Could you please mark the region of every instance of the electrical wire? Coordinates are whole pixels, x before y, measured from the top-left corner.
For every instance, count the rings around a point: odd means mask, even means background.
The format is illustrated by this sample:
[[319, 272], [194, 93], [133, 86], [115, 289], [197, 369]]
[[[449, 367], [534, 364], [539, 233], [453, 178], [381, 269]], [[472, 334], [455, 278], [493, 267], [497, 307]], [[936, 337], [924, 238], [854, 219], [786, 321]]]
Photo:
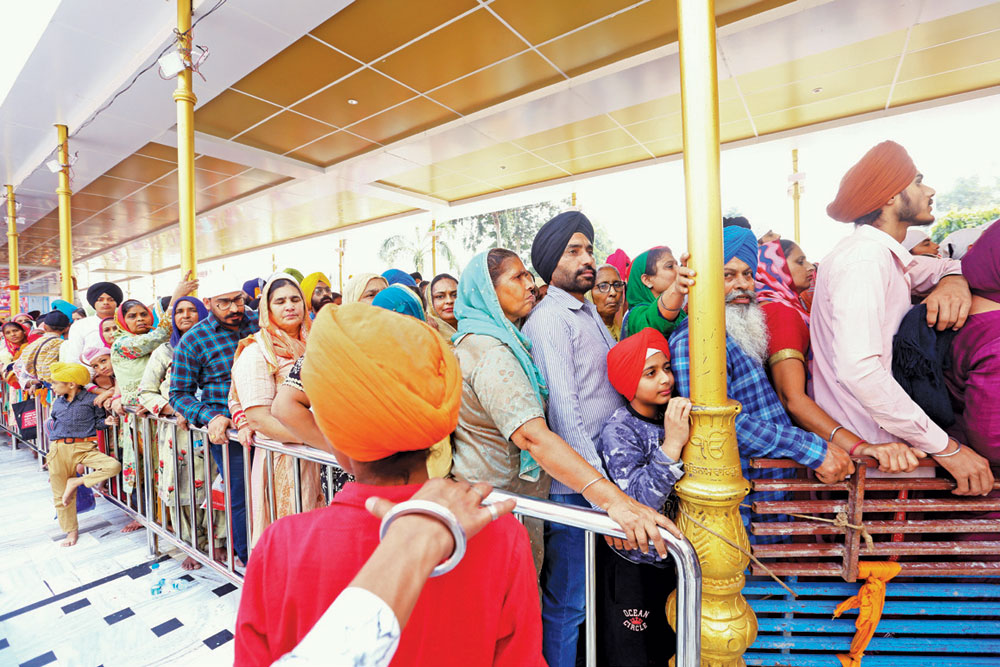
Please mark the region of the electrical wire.
[[126, 86], [115, 93], [110, 100], [93, 113], [88, 119], [72, 132], [70, 137], [74, 137], [81, 131], [94, 122], [99, 115], [105, 111], [122, 95], [135, 85], [138, 79], [158, 65], [159, 59], [176, 46], [178, 42], [195, 28], [201, 21], [209, 16], [229, 0], [218, 0], [214, 6], [205, 13], [195, 19], [187, 33], [181, 33], [176, 30], [174, 31], [175, 39], [157, 55], [149, 65], [138, 72]]

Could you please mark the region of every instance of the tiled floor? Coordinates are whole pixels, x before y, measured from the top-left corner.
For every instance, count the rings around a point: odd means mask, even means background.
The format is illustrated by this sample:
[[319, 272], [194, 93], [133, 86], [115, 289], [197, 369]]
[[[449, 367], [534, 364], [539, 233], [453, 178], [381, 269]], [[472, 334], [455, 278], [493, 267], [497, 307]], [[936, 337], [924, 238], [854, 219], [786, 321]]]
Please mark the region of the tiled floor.
[[229, 665], [233, 663], [232, 633], [239, 601], [239, 589], [205, 568], [189, 573], [194, 585], [174, 593], [165, 588], [162, 596], [151, 596], [150, 587], [161, 578], [178, 579], [185, 576], [177, 553], [150, 557], [144, 530], [124, 535], [118, 531], [127, 523], [125, 514], [100, 498], [95, 509], [79, 516], [80, 536], [76, 546], [64, 549], [59, 543], [63, 537], [56, 522], [48, 479], [28, 450], [11, 451], [7, 436], [0, 439], [0, 665], [132, 666], [137, 665]]

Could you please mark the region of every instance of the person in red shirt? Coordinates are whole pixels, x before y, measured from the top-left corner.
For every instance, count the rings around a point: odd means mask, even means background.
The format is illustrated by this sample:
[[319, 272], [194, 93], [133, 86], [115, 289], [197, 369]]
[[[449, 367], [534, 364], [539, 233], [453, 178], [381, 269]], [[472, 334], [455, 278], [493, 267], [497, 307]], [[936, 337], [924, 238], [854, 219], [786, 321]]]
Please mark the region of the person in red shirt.
[[[343, 455], [357, 481], [344, 486], [329, 507], [281, 519], [265, 531], [248, 564], [236, 629], [235, 664], [267, 666], [294, 648], [363, 566], [379, 543], [379, 521], [365, 509], [365, 501], [373, 495], [396, 503], [410, 499], [427, 479], [426, 458], [430, 447], [455, 430], [462, 383], [457, 361], [440, 336], [424, 322], [363, 304], [323, 309], [316, 318], [303, 364], [302, 380], [321, 430]], [[526, 531], [512, 516], [502, 516], [468, 542], [465, 555], [451, 572], [428, 580], [401, 635], [392, 665], [542, 665], [540, 608], [535, 572]]]

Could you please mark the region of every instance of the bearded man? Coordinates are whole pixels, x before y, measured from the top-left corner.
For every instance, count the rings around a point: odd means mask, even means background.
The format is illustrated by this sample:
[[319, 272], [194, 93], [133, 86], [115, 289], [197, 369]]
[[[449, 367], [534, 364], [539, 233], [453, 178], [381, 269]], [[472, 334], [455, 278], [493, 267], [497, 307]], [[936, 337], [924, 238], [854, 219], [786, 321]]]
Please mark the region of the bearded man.
[[[791, 459], [814, 470], [821, 481], [831, 483], [840, 481], [855, 470], [847, 453], [836, 447], [830, 447], [821, 437], [794, 426], [768, 379], [764, 367], [767, 356], [768, 331], [764, 314], [756, 299], [755, 278], [758, 260], [758, 244], [752, 232], [739, 226], [724, 227], [724, 275], [726, 306], [727, 358], [727, 383], [729, 395], [742, 405], [742, 411], [736, 416], [735, 425], [743, 474], [749, 479], [769, 475], [772, 471], [748, 469], [749, 459], [766, 457]], [[678, 393], [683, 396], [690, 396], [690, 356], [688, 327], [685, 323], [670, 339], [671, 363]]]
[[957, 480], [956, 495], [985, 495], [992, 489], [993, 477], [986, 459], [949, 437], [909, 396], [892, 376], [892, 340], [911, 304], [911, 296], [926, 296], [927, 324], [941, 331], [963, 327], [973, 300], [959, 261], [913, 255], [902, 245], [910, 228], [933, 223], [932, 200], [935, 191], [926, 184], [906, 150], [895, 142], [885, 141], [872, 148], [842, 179], [836, 199], [826, 208], [830, 218], [855, 224], [854, 233], [842, 240], [822, 262], [823, 270], [819, 272], [811, 317], [811, 344], [814, 399], [832, 418], [872, 444], [901, 441], [929, 454]]
[[307, 312], [311, 318], [315, 318], [318, 313], [324, 306], [335, 302], [329, 279], [326, 275], [320, 272], [315, 272], [305, 277], [300, 285], [305, 296]]

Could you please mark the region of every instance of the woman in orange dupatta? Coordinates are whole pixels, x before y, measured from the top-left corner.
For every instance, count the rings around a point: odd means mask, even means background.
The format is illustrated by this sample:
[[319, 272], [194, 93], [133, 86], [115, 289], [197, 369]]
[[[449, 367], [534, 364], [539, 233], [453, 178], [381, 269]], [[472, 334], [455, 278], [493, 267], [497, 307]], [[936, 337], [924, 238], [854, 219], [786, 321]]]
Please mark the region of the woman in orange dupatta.
[[[278, 387], [285, 381], [296, 359], [303, 355], [311, 323], [305, 315], [305, 303], [299, 284], [289, 274], [277, 273], [272, 275], [262, 290], [260, 302], [260, 331], [241, 341], [235, 356], [229, 400], [230, 410], [242, 444], [249, 448], [254, 433], [279, 442], [297, 442], [296, 438], [271, 415], [270, 409]], [[295, 458], [279, 454], [273, 454], [273, 488], [275, 511], [273, 515], [267, 510], [269, 496], [266, 451], [257, 447], [251, 467], [251, 500], [252, 522], [251, 545], [255, 544], [259, 537], [271, 522], [295, 512], [294, 473]], [[303, 462], [301, 466], [301, 499], [303, 512], [323, 505], [319, 464]]]

